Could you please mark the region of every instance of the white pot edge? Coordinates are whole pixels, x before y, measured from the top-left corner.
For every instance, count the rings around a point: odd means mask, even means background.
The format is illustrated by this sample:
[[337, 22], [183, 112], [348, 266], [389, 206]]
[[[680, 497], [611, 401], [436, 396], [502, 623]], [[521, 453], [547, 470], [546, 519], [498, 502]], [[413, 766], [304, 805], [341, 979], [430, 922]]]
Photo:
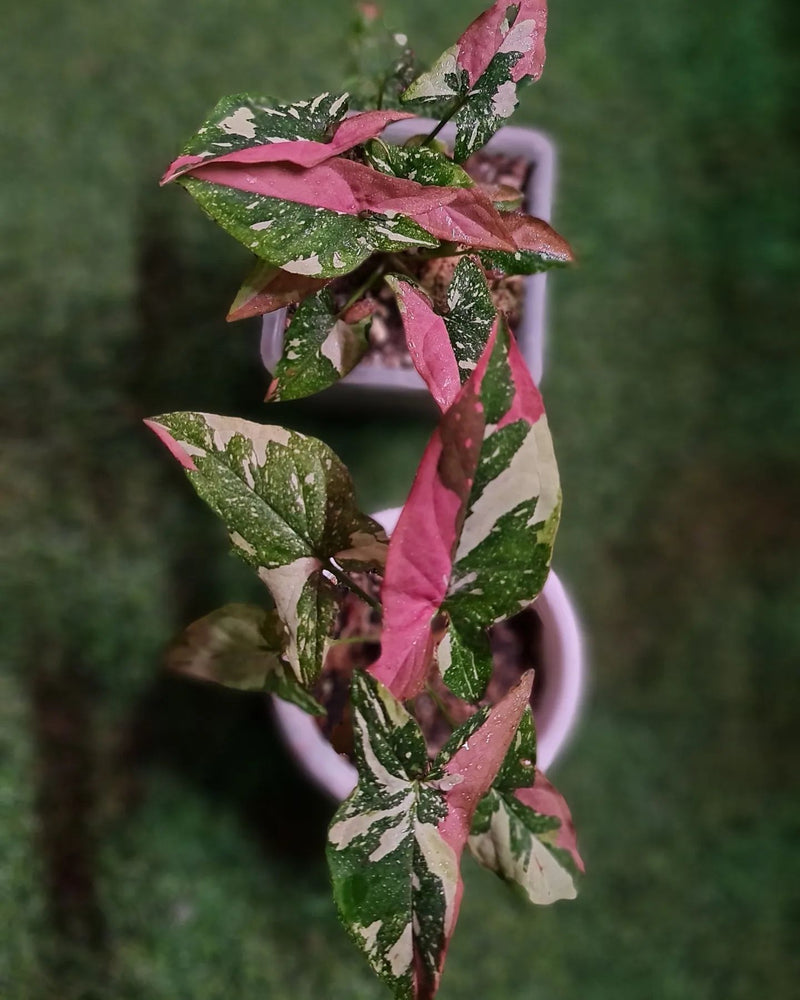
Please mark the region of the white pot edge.
[[[581, 633], [573, 606], [559, 578], [552, 570], [541, 593], [534, 604], [542, 622], [543, 655], [547, 662], [559, 662], [562, 668], [549, 678], [544, 699], [537, 712], [537, 764], [542, 771], [548, 771], [565, 746], [579, 717], [585, 686], [585, 666]], [[319, 787], [337, 801], [345, 799], [356, 785], [357, 770], [346, 757], [337, 753], [321, 732], [312, 717], [294, 705], [273, 697], [272, 702], [276, 721], [283, 740], [305, 774]], [[394, 529], [401, 508], [393, 508], [374, 515], [388, 533]]]

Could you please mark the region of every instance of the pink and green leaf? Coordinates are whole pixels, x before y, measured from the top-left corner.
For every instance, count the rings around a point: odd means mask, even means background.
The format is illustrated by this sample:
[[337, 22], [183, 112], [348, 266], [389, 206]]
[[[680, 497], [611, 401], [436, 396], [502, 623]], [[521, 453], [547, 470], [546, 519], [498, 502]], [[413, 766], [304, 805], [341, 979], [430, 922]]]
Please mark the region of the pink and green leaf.
[[452, 635], [443, 645], [444, 680], [454, 692], [471, 701], [481, 697], [492, 668], [485, 631], [488, 625], [511, 616], [537, 596], [547, 578], [560, 511], [560, 490], [558, 472], [542, 401], [516, 345], [503, 323], [498, 321], [474, 372], [444, 415], [427, 448], [390, 544], [382, 592], [384, 615], [381, 658], [369, 669], [400, 699], [414, 697], [425, 684], [434, 649], [432, 625], [437, 614], [448, 613]]
[[479, 863], [520, 888], [531, 902], [544, 905], [563, 899], [576, 898], [575, 876], [585, 868], [578, 852], [574, 828], [568, 806], [560, 794], [534, 766], [536, 750], [533, 720], [529, 709], [522, 720], [514, 742], [498, 775], [473, 816], [468, 848]]
[[314, 294], [327, 285], [332, 279], [326, 278], [321, 279], [300, 274], [294, 274], [280, 269], [268, 262], [258, 261], [244, 282], [231, 306], [226, 319], [231, 322], [269, 313], [300, 302], [308, 296]]
[[229, 604], [192, 623], [171, 645], [166, 654], [166, 664], [169, 669], [196, 679], [240, 690], [270, 692], [311, 714], [324, 714], [324, 710], [300, 684], [283, 658], [286, 636], [282, 623], [274, 610], [268, 611], [253, 605]]
[[518, 249], [513, 253], [502, 251], [486, 251], [479, 254], [483, 263], [488, 269], [511, 275], [516, 274], [532, 274], [567, 265], [574, 260], [573, 253], [567, 241], [543, 220], [518, 212], [513, 212], [503, 217]]
[[368, 334], [372, 319], [369, 315], [356, 322], [348, 322], [337, 313], [332, 297], [326, 289], [302, 302], [294, 315], [284, 335], [283, 353], [274, 371], [267, 398], [271, 401], [283, 401], [305, 397], [329, 387], [352, 370], [368, 350]]
[[454, 156], [460, 163], [485, 143], [511, 115], [517, 106], [517, 87], [521, 82], [539, 79], [544, 65], [547, 12], [546, 0], [519, 0], [514, 4], [499, 0], [469, 26], [457, 43], [444, 53], [431, 70], [414, 81], [402, 97], [409, 102], [449, 99], [461, 103], [456, 117], [457, 133]]
[[317, 676], [335, 611], [334, 591], [324, 573], [334, 561], [338, 566], [356, 569], [380, 568], [386, 553], [386, 537], [381, 528], [356, 508], [350, 474], [331, 450], [319, 440], [280, 427], [256, 424], [236, 418], [197, 413], [173, 413], [145, 421], [181, 463], [199, 496], [218, 514], [227, 528], [236, 552], [254, 567], [272, 594], [288, 636], [286, 656], [298, 680], [307, 685]]
[[335, 814], [329, 831], [328, 858], [338, 911], [346, 929], [378, 975], [390, 986], [397, 1000], [431, 1000], [436, 994], [448, 944], [456, 923], [462, 892], [459, 864], [475, 808], [486, 793], [507, 752], [530, 694], [530, 676], [491, 711], [484, 710], [453, 735], [446, 752], [429, 765], [422, 731], [400, 702], [367, 674], [355, 674], [353, 684], [355, 755], [359, 773], [358, 786]]

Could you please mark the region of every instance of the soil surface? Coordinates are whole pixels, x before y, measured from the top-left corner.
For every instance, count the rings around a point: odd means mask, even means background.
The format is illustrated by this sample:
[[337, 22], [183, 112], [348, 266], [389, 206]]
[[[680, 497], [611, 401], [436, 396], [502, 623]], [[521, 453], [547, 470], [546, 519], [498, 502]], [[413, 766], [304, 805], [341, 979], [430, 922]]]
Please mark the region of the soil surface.
[[[535, 706], [546, 681], [541, 665], [541, 621], [533, 608], [527, 608], [509, 620], [494, 626], [490, 631], [494, 668], [485, 696], [477, 706], [464, 702], [449, 691], [436, 670], [431, 672], [430, 685], [434, 696], [424, 692], [414, 699], [411, 709], [423, 731], [431, 756], [435, 755], [448, 739], [452, 730], [450, 723], [441, 710], [442, 704], [453, 723], [459, 724], [465, 721], [480, 707], [497, 702], [517, 682], [524, 671], [531, 668], [536, 671], [532, 701]], [[327, 711], [326, 716], [317, 718], [317, 724], [338, 752], [351, 756], [353, 748], [353, 735], [349, 696], [351, 679], [355, 669], [365, 669], [377, 659], [380, 653], [380, 621], [377, 612], [356, 596], [348, 593], [342, 602], [336, 632], [342, 642], [330, 648], [314, 694]], [[379, 579], [371, 574], [353, 574], [353, 578], [368, 592], [377, 597], [379, 593]]]

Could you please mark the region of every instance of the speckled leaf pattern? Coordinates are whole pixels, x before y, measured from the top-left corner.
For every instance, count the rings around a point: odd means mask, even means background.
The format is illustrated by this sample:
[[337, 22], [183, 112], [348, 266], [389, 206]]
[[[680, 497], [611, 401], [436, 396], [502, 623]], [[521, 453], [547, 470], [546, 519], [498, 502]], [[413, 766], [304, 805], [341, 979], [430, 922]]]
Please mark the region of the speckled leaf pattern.
[[492, 667], [485, 635], [487, 625], [513, 615], [537, 596], [547, 578], [560, 511], [559, 476], [542, 401], [515, 343], [504, 324], [498, 321], [476, 368], [445, 413], [425, 452], [411, 492], [392, 536], [382, 592], [384, 615], [381, 657], [370, 669], [397, 697], [408, 698], [422, 690], [434, 650], [431, 622], [440, 610], [449, 614], [451, 634], [440, 650], [444, 679], [454, 692], [470, 701], [481, 698]]
[[180, 179], [206, 214], [257, 256], [290, 273], [319, 278], [328, 278], [350, 273], [376, 251], [395, 252], [407, 250], [411, 246], [438, 247], [438, 240], [409, 219], [399, 216], [391, 220], [377, 216], [366, 218], [277, 198], [264, 196], [188, 176]]
[[457, 43], [444, 53], [430, 71], [417, 78], [403, 95], [405, 101], [425, 101], [451, 99], [460, 103], [455, 119], [457, 127], [455, 159], [461, 162], [487, 142], [512, 114], [517, 105], [517, 87], [520, 82], [538, 79], [542, 71], [545, 56], [544, 41], [547, 17], [546, 0], [520, 0], [513, 5], [504, 0], [499, 0], [468, 27]]
[[229, 604], [190, 624], [172, 644], [166, 654], [166, 663], [169, 669], [202, 680], [241, 690], [273, 693], [312, 714], [324, 714], [324, 710], [299, 683], [282, 657], [286, 637], [284, 628], [276, 612], [245, 604]]
[[367, 162], [377, 170], [392, 176], [409, 179], [423, 185], [447, 186], [469, 188], [474, 186], [474, 181], [464, 169], [445, 154], [428, 146], [417, 145], [399, 146], [386, 143], [379, 139], [374, 139], [365, 144], [364, 151]]
[[280, 427], [256, 424], [236, 418], [189, 412], [160, 416], [146, 422], [181, 463], [198, 494], [223, 519], [238, 554], [254, 567], [271, 592], [287, 634], [286, 657], [300, 682], [310, 684], [318, 674], [335, 609], [333, 590], [322, 572], [333, 561], [346, 568], [363, 569], [380, 568], [386, 554], [386, 537], [382, 529], [355, 507], [352, 480], [339, 458], [321, 441]]
[[297, 140], [324, 142], [329, 139], [336, 127], [343, 121], [348, 110], [348, 95], [324, 93], [310, 100], [289, 104], [282, 104], [270, 98], [241, 94], [225, 97], [216, 106], [205, 123], [183, 148], [181, 155], [171, 166], [163, 179], [165, 183], [198, 164], [244, 149], [260, 145], [281, 144]]
[[576, 897], [575, 875], [583, 869], [568, 808], [563, 798], [541, 773], [535, 770], [536, 748], [533, 719], [529, 708], [524, 715], [514, 741], [492, 787], [481, 801], [473, 817], [468, 847], [478, 862], [507, 881], [517, 884], [531, 902], [539, 905]]
[[285, 333], [282, 355], [273, 373], [274, 377], [267, 398], [271, 401], [282, 401], [305, 397], [329, 387], [353, 369], [368, 348], [368, 334], [372, 317], [350, 324], [338, 316], [330, 292], [324, 290], [302, 302], [296, 311]]
[[530, 677], [490, 712], [484, 711], [455, 733], [446, 750], [430, 765], [419, 726], [399, 701], [367, 674], [355, 674], [352, 694], [358, 786], [335, 814], [329, 832], [328, 856], [337, 907], [344, 925], [377, 974], [390, 986], [397, 1000], [429, 1000], [436, 994], [448, 943], [455, 926], [462, 892], [459, 862], [473, 814], [505, 757], [530, 691]]

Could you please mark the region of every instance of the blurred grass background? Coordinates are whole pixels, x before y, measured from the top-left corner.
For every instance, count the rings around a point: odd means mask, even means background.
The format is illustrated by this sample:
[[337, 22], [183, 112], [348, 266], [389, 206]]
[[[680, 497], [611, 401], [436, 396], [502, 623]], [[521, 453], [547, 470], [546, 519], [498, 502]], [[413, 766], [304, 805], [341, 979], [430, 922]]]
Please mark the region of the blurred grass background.
[[[246, 568], [228, 555], [224, 534], [138, 423], [143, 415], [185, 407], [266, 419], [255, 324], [227, 328], [223, 317], [248, 261], [245, 252], [203, 219], [180, 190], [158, 190], [159, 173], [221, 94], [247, 90], [301, 98], [338, 84], [349, 0], [142, 0], [114, 3], [31, 1], [5, 13], [1, 133], [7, 175], [0, 206], [2, 567], [0, 571], [3, 665], [0, 683], [0, 995], [9, 1000], [246, 1000], [384, 996], [335, 922], [321, 850], [329, 807], [294, 773], [259, 699], [200, 689], [159, 676], [159, 650], [180, 626], [224, 601], [258, 594]], [[577, 249], [581, 267], [550, 280], [550, 357], [544, 386], [567, 498], [556, 561], [582, 612], [591, 655], [592, 689], [579, 735], [554, 776], [573, 806], [589, 871], [579, 902], [531, 911], [468, 862], [467, 894], [440, 996], [494, 1000], [793, 997], [800, 974], [800, 819], [798, 738], [800, 381], [792, 322], [798, 307], [797, 76], [792, 61], [799, 12], [791, 0], [666, 0], [613, 5], [563, 0], [552, 5], [548, 64], [542, 83], [526, 92], [520, 120], [549, 130], [561, 154], [555, 221]], [[298, 407], [278, 417], [321, 432], [351, 466], [366, 509], [401, 502], [428, 430], [422, 419], [330, 413], [323, 422]], [[386, 18], [430, 59], [452, 41], [484, 1], [385, 0]]]

